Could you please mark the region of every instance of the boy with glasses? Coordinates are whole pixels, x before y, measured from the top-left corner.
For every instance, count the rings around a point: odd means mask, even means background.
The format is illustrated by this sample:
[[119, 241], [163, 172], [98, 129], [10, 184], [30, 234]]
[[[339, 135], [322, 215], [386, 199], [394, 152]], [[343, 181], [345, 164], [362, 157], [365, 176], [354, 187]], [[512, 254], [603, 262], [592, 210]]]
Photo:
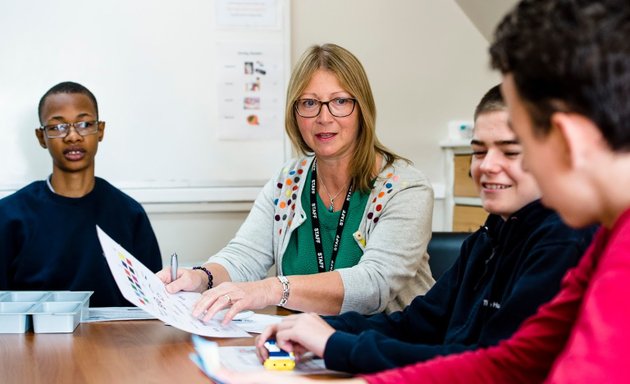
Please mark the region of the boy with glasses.
[[99, 143], [104, 137], [105, 122], [99, 121], [97, 101], [92, 93], [82, 85], [71, 82], [63, 82], [52, 87], [40, 100], [38, 110], [41, 126], [34, 131], [40, 146], [48, 150], [52, 158], [52, 173], [46, 180], [36, 181], [0, 201], [0, 290], [59, 290], [94, 291], [90, 306], [130, 306], [121, 294], [109, 270], [96, 234], [96, 224], [154, 272], [161, 269], [161, 257], [156, 238], [146, 214], [140, 204], [104, 180], [95, 176], [95, 158]]

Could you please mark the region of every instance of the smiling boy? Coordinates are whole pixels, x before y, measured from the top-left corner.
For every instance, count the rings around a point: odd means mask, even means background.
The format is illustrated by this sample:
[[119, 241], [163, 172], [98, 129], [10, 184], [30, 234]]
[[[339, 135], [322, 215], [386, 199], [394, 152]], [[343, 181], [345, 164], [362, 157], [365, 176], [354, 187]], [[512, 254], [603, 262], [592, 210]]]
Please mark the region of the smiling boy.
[[121, 294], [109, 270], [96, 234], [96, 224], [153, 271], [161, 269], [161, 258], [158, 244], [145, 211], [137, 202], [104, 180], [95, 176], [95, 158], [99, 143], [104, 138], [105, 122], [99, 121], [97, 101], [92, 93], [82, 85], [71, 82], [63, 82], [52, 87], [40, 100], [38, 111], [41, 127], [34, 131], [41, 147], [47, 149], [52, 159], [52, 174], [46, 180], [36, 181], [0, 201], [0, 290], [56, 290], [95, 291], [90, 301], [90, 306], [130, 306]]
[[563, 224], [556, 213], [542, 206], [537, 182], [522, 168], [522, 146], [508, 125], [508, 113], [498, 85], [494, 86], [482, 99], [476, 109], [472, 145], [471, 175], [480, 195], [483, 207], [490, 214], [484, 226], [469, 237], [462, 246], [459, 259], [424, 296], [418, 296], [403, 311], [366, 317], [354, 312], [322, 319], [314, 314], [297, 315], [267, 329], [256, 343], [262, 360], [266, 357], [259, 345], [274, 334], [281, 348], [291, 350], [297, 345], [325, 358], [326, 368], [356, 373], [374, 372], [483, 346], [493, 345], [510, 336], [526, 318], [535, 312], [539, 305], [550, 299], [559, 289], [561, 278], [568, 269], [576, 264], [589, 243], [593, 229], [574, 230]]
[[490, 50], [493, 67], [501, 71], [503, 77], [502, 90], [508, 107], [510, 123], [523, 146], [525, 166], [538, 181], [545, 205], [553, 207], [568, 225], [577, 228], [597, 223], [602, 224], [591, 245], [576, 267], [568, 272], [557, 295], [523, 323], [513, 336], [497, 346], [386, 372], [363, 378], [370, 383], [422, 382], [427, 383], [629, 383], [630, 368], [627, 351], [630, 340], [630, 308], [627, 303], [630, 292], [630, 105], [630, 3], [626, 0], [522, 0], [503, 19], [497, 28]]

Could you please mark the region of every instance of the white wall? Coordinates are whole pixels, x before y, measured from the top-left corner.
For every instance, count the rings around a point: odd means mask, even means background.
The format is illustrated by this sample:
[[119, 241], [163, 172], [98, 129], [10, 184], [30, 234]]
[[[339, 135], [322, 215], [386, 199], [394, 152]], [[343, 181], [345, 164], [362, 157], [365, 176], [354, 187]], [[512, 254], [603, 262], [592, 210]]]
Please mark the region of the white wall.
[[[3, 129], [0, 145], [0, 164], [11, 164], [0, 168], [0, 197], [50, 173], [51, 163], [49, 154], [36, 143], [33, 128], [38, 126], [36, 103], [43, 91], [53, 84], [70, 79], [86, 85], [97, 95], [100, 107], [99, 116], [107, 122], [104, 144], [98, 147], [97, 172], [112, 184], [141, 196], [143, 202], [225, 201], [230, 195], [220, 193], [221, 188], [253, 186], [256, 192], [287, 158], [283, 124], [285, 82], [290, 66], [290, 23], [289, 0], [275, 0], [279, 6], [270, 8], [268, 23], [279, 28], [227, 28], [222, 26], [221, 9], [232, 9], [243, 1], [173, 0], [119, 0], [97, 1], [67, 0], [0, 1], [0, 119]], [[245, 76], [243, 64], [255, 57], [257, 75]], [[246, 108], [245, 102], [249, 97], [258, 99], [259, 109]], [[247, 91], [245, 85], [255, 79], [259, 81], [257, 92]], [[249, 124], [247, 118], [257, 116], [258, 124]], [[243, 22], [243, 17], [232, 17], [231, 22]], [[28, 20], [29, 28], [23, 28], [24, 20]], [[215, 5], [223, 4], [225, 8], [215, 9]]]
[[[308, 1], [291, 1], [291, 62], [295, 61], [309, 45], [331, 42], [344, 46], [357, 55], [364, 65], [371, 81], [378, 108], [377, 132], [382, 142], [396, 152], [412, 160], [434, 183], [438, 198], [444, 195], [444, 157], [438, 143], [447, 137], [447, 122], [454, 119], [471, 119], [472, 111], [480, 96], [499, 80], [499, 75], [488, 70], [487, 41], [458, 5], [457, 0], [330, 0]], [[215, 202], [199, 203], [200, 199], [182, 200], [161, 199], [168, 191], [158, 191], [159, 196], [139, 195], [137, 191], [125, 190], [145, 205], [155, 230], [165, 259], [176, 250], [185, 264], [196, 264], [216, 252], [229, 241], [245, 218], [251, 206], [252, 192], [232, 202]], [[435, 230], [443, 230], [442, 201], [437, 199], [433, 222]], [[189, 19], [174, 17], [168, 27], [173, 30], [190, 28]], [[0, 108], [10, 108], [20, 102], [32, 103], [15, 97], [0, 100]], [[67, 38], [76, 40], [77, 46], [89, 46], [95, 42], [77, 33]], [[38, 146], [32, 134], [24, 133], [24, 140], [16, 148], [27, 145]], [[23, 162], [5, 154], [4, 166], [24, 166]], [[18, 57], [8, 57], [16, 71], [24, 68]], [[26, 41], [21, 48], [28, 52], [37, 48]], [[107, 138], [101, 155], [121, 149], [107, 148]], [[46, 14], [46, 7], [37, 7], [34, 15]], [[171, 6], [179, 6], [171, 0], [155, 0]], [[46, 75], [45, 64], [37, 75]], [[42, 153], [41, 162], [48, 162], [49, 158]], [[11, 38], [4, 43], [12, 44], [19, 40]], [[108, 107], [102, 99], [101, 108], [104, 112]], [[159, 203], [159, 201], [178, 201], [178, 203]], [[16, 29], [15, 36], [25, 35]], [[467, 10], [471, 15], [469, 0]]]
[[[454, 0], [404, 0], [388, 1], [366, 0], [291, 1], [292, 64], [309, 45], [330, 42], [336, 43], [349, 49], [362, 61], [370, 79], [376, 99], [378, 111], [377, 131], [382, 142], [398, 153], [411, 159], [435, 184], [439, 195], [443, 195], [444, 173], [444, 158], [438, 143], [447, 137], [446, 125], [450, 119], [471, 119], [474, 107], [483, 93], [500, 80], [499, 75], [489, 70], [487, 53], [488, 43]], [[251, 202], [230, 205], [219, 203], [179, 205], [147, 204], [147, 209], [160, 243], [164, 258], [172, 251], [177, 251], [185, 263], [194, 264], [213, 254], [229, 241], [247, 215]], [[433, 226], [437, 230], [443, 229], [442, 200], [437, 200]]]

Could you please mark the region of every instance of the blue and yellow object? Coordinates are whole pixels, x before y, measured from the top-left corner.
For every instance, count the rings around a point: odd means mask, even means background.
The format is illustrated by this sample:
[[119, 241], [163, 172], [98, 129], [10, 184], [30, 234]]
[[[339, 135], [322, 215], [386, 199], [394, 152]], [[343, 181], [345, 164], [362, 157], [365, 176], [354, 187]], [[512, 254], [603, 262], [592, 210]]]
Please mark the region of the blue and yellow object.
[[263, 365], [266, 369], [271, 370], [293, 370], [295, 367], [295, 358], [293, 352], [287, 352], [283, 350], [277, 346], [275, 340], [267, 340], [264, 345], [269, 353], [269, 357], [265, 361]]

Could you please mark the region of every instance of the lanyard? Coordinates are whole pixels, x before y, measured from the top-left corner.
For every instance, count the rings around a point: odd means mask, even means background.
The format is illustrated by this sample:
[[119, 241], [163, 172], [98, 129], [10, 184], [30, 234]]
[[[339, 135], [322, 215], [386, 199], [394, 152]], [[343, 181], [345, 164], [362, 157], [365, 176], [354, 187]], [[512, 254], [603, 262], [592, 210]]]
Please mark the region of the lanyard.
[[[318, 273], [326, 272], [324, 264], [324, 254], [321, 239], [321, 233], [317, 207], [317, 181], [316, 160], [313, 160], [312, 171], [311, 190], [310, 194], [311, 200], [311, 209], [314, 245], [315, 246], [318, 269]], [[333, 271], [340, 244], [341, 238], [347, 215], [353, 188], [351, 183], [348, 190], [340, 215], [332, 250], [329, 271]]]

